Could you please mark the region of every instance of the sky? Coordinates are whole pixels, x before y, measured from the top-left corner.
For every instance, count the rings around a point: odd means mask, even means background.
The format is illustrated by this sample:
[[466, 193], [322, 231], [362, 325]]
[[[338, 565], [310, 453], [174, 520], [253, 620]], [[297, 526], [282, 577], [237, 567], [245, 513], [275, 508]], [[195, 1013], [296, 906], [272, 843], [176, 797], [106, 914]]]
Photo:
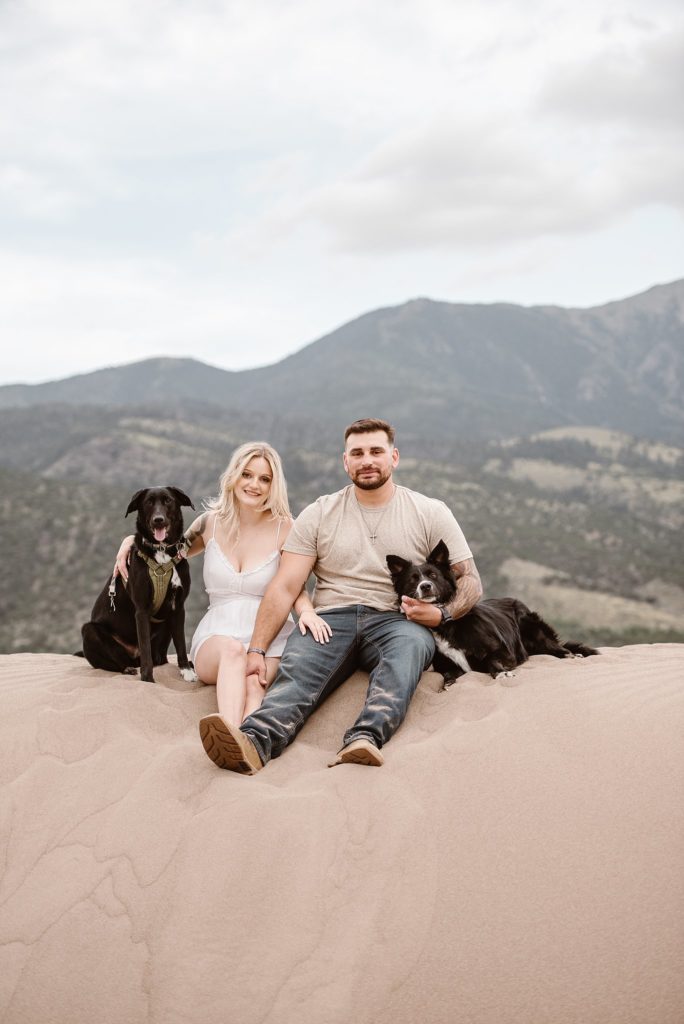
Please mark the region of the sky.
[[366, 312], [422, 296], [453, 302], [596, 306], [684, 276], [684, 4], [679, 0], [476, 0], [34, 0], [0, 0], [0, 384], [43, 381], [159, 355], [188, 356], [231, 370], [274, 362]]

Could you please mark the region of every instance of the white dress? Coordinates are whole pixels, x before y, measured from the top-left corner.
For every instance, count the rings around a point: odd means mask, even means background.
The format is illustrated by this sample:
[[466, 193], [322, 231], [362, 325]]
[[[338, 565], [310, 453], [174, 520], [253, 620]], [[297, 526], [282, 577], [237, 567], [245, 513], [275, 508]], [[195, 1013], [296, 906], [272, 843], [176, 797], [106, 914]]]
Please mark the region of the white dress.
[[[212, 536], [206, 544], [204, 555], [203, 576], [205, 588], [209, 597], [209, 608], [197, 627], [191, 643], [190, 659], [194, 661], [201, 645], [211, 636], [228, 636], [236, 638], [247, 648], [250, 642], [260, 602], [268, 585], [276, 574], [280, 561], [280, 552], [277, 547], [264, 563], [254, 569], [238, 572], [227, 559], [215, 538], [216, 516]], [[281, 657], [288, 636], [295, 627], [291, 614], [267, 650], [267, 657]], [[279, 525], [276, 540], [277, 545], [280, 529]]]

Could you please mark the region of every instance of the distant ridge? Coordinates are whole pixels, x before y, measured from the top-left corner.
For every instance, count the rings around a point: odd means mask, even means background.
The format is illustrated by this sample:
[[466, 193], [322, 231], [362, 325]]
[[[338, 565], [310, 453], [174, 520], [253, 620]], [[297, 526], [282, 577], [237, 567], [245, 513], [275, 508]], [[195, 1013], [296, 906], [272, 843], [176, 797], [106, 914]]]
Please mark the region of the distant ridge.
[[587, 309], [505, 304], [455, 304], [422, 298], [364, 314], [273, 365], [239, 372], [226, 371], [192, 359], [156, 358], [37, 385], [11, 385], [0, 388], [0, 409], [59, 403], [102, 406], [126, 406], [178, 400], [217, 405], [237, 412], [267, 407], [270, 415], [316, 417], [342, 422], [374, 412], [387, 416], [411, 437], [437, 430], [471, 438], [499, 438], [567, 425], [588, 424], [647, 437], [678, 441], [684, 429], [681, 395], [684, 388], [684, 280], [654, 287], [641, 294]]
[[15, 407], [58, 402], [99, 405], [104, 404], [118, 405], [135, 403], [143, 399], [162, 400], [167, 397], [191, 397], [204, 395], [209, 401], [220, 401], [224, 394], [223, 378], [233, 377], [233, 373], [191, 358], [153, 357], [137, 362], [112, 366], [40, 384], [17, 384], [0, 387], [0, 407]]

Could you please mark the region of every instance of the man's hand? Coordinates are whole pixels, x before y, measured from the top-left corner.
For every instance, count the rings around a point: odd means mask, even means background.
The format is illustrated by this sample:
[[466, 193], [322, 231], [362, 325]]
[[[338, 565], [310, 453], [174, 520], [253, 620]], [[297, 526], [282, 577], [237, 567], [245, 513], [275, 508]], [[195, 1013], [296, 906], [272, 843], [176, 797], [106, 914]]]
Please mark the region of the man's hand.
[[401, 610], [405, 615], [408, 620], [416, 622], [428, 628], [434, 629], [441, 624], [442, 618], [441, 610], [435, 604], [417, 600], [404, 596], [401, 600]]
[[247, 676], [254, 675], [258, 677], [259, 683], [265, 690], [268, 684], [266, 674], [266, 660], [264, 656], [255, 652], [250, 652], [247, 656], [246, 670], [245, 675]]

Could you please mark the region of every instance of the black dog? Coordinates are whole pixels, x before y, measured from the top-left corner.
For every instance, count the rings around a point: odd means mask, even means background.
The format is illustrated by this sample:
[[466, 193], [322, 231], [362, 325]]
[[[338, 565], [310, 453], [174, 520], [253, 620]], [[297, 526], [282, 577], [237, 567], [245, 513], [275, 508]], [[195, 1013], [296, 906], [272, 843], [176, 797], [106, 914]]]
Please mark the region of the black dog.
[[142, 680], [154, 682], [153, 666], [166, 664], [169, 642], [173, 639], [180, 669], [185, 679], [193, 681], [196, 677], [187, 656], [184, 628], [185, 618], [184, 603], [190, 589], [190, 575], [187, 561], [181, 554], [184, 545], [182, 506], [194, 507], [190, 499], [175, 486], [140, 489], [131, 498], [126, 515], [137, 509], [136, 533], [130, 559], [129, 579], [127, 584], [117, 575], [104, 586], [93, 607], [91, 620], [82, 626], [83, 654], [93, 667], [121, 673], [134, 674], [139, 665]]
[[[436, 652], [432, 667], [443, 675], [445, 689], [467, 671], [486, 672], [495, 678], [500, 674], [511, 676], [512, 670], [535, 654], [545, 654], [560, 658], [588, 656], [598, 654], [595, 649], [576, 642], [561, 643], [554, 629], [519, 600], [512, 598], [483, 600], [463, 617], [447, 621], [435, 629]], [[449, 564], [448, 547], [441, 540], [422, 565], [415, 565], [397, 555], [388, 555], [386, 560], [397, 595], [441, 605], [449, 604], [456, 592], [457, 584]]]

